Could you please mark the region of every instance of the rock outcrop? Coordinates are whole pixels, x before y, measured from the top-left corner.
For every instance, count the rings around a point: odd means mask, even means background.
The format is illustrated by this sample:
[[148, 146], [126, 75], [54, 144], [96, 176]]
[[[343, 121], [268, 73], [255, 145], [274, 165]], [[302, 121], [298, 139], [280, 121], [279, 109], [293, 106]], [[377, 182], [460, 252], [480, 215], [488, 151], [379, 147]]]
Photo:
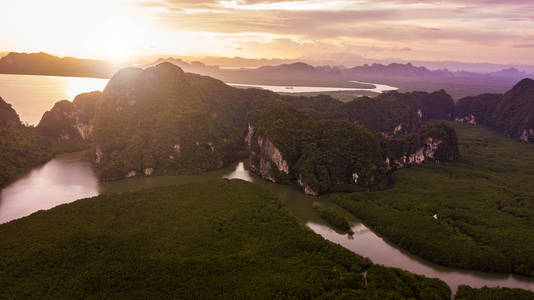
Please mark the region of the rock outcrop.
[[498, 130], [511, 137], [516, 138], [524, 142], [534, 142], [534, 80], [530, 79], [524, 79], [518, 83], [509, 91], [503, 95], [499, 94], [485, 94], [473, 97], [462, 98], [457, 104], [455, 120], [459, 122], [468, 122], [468, 123], [488, 126]]
[[72, 102], [65, 100], [56, 103], [52, 109], [44, 114], [37, 128], [44, 135], [60, 141], [70, 140], [79, 141], [87, 141], [91, 140], [93, 131], [95, 114], [97, 105], [102, 99], [102, 93], [95, 90], [95, 92], [80, 94]]

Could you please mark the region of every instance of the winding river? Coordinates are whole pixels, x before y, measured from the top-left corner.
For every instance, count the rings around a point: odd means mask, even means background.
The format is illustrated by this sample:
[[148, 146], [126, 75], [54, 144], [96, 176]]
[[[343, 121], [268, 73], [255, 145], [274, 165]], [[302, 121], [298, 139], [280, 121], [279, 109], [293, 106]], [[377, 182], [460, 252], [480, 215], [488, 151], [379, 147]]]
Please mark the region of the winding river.
[[[274, 192], [289, 210], [312, 230], [327, 239], [363, 256], [369, 257], [373, 262], [403, 269], [430, 277], [439, 278], [447, 283], [455, 294], [459, 284], [466, 284], [473, 287], [498, 286], [528, 289], [534, 291], [534, 279], [515, 275], [487, 273], [449, 268], [430, 263], [408, 253], [387, 242], [346, 211], [329, 202], [327, 197], [315, 197], [305, 196], [297, 187], [273, 184], [265, 181], [248, 172], [246, 162], [240, 162], [220, 170], [214, 171], [198, 176], [171, 176], [136, 178], [113, 182], [99, 182], [96, 177], [90, 164], [84, 161], [82, 151], [58, 156], [42, 166], [35, 168], [2, 190], [0, 196], [0, 224], [29, 215], [39, 210], [48, 209], [61, 204], [72, 202], [78, 199], [94, 196], [103, 193], [117, 193], [155, 187], [221, 178], [246, 180], [263, 186]], [[351, 236], [338, 233], [321, 220], [312, 206], [312, 202], [319, 202], [333, 207], [349, 219], [355, 234]]]

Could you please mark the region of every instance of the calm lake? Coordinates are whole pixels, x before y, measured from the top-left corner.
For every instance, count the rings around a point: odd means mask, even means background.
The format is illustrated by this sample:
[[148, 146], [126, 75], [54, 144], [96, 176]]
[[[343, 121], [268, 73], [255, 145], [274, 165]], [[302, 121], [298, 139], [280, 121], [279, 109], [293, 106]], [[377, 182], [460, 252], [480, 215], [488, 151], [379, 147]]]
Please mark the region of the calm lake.
[[[466, 284], [475, 287], [496, 286], [520, 288], [534, 290], [534, 279], [515, 275], [487, 273], [449, 268], [436, 265], [409, 254], [384, 240], [346, 211], [329, 202], [327, 197], [308, 197], [295, 187], [269, 183], [248, 172], [246, 162], [240, 162], [223, 169], [196, 176], [169, 176], [136, 178], [113, 182], [99, 182], [96, 177], [89, 163], [82, 161], [83, 153], [79, 152], [58, 156], [43, 166], [33, 169], [24, 176], [1, 191], [0, 198], [0, 224], [29, 215], [34, 212], [102, 193], [118, 193], [155, 187], [221, 178], [246, 180], [260, 185], [274, 192], [289, 210], [312, 230], [323, 237], [371, 260], [376, 263], [403, 269], [430, 277], [439, 278], [449, 284], [454, 293], [460, 284]], [[355, 234], [351, 236], [339, 233], [329, 227], [312, 207], [312, 202], [320, 202], [324, 205], [332, 206], [341, 214], [347, 217]]]
[[[104, 193], [113, 193], [137, 190], [147, 188], [220, 178], [238, 178], [259, 184], [274, 192], [291, 212], [312, 230], [327, 239], [363, 256], [369, 257], [373, 262], [407, 270], [411, 272], [441, 279], [449, 284], [454, 293], [460, 284], [466, 284], [474, 287], [491, 286], [498, 286], [520, 288], [534, 290], [534, 279], [525, 277], [505, 274], [495, 274], [448, 268], [429, 263], [403, 251], [385, 241], [349, 213], [329, 202], [327, 196], [318, 198], [306, 196], [298, 188], [268, 183], [249, 173], [245, 162], [240, 162], [224, 169], [207, 173], [201, 176], [176, 176], [137, 178], [114, 182], [103, 183], [98, 181], [90, 164], [84, 161], [82, 153], [72, 153], [59, 156], [45, 164], [33, 169], [17, 180], [0, 191], [0, 224], [29, 215], [39, 210], [49, 209], [55, 206]], [[0, 95], [17, 110], [22, 120], [36, 125], [45, 111], [50, 109], [59, 99], [73, 99], [76, 94], [103, 89], [108, 80], [102, 79], [15, 75], [0, 75]], [[333, 207], [350, 220], [354, 235], [340, 234], [325, 224], [312, 207], [314, 200]]]

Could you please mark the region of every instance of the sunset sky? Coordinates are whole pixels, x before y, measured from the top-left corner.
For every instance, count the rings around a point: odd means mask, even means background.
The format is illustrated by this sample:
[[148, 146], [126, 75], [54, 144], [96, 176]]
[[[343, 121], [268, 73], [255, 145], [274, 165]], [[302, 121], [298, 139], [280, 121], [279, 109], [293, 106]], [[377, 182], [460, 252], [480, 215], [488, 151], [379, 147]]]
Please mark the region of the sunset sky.
[[534, 64], [534, 0], [426, 0], [336, 0], [268, 1], [254, 0], [228, 1], [206, 0], [102, 0], [83, 1], [63, 0], [18, 0], [14, 1], [2, 1], [1, 8], [3, 13], [0, 19], [0, 51], [47, 52], [57, 55], [109, 59], [117, 62], [144, 55], [196, 55], [283, 58], [313, 57], [318, 58], [334, 58], [340, 55], [360, 55], [372, 58], [392, 58], [426, 60], [449, 60], [506, 63]]

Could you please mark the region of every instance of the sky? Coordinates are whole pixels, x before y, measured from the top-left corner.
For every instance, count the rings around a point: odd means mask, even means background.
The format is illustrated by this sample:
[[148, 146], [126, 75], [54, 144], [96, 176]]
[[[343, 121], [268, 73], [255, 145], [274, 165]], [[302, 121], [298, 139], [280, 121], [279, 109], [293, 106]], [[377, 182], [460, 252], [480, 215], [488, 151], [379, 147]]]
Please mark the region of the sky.
[[327, 59], [350, 55], [379, 59], [428, 60], [434, 61], [451, 60], [471, 62], [534, 64], [534, 0], [321, 0], [265, 1], [257, 0], [94, 0], [1, 0], [0, 8], [3, 13], [0, 19], [0, 51], [38, 52], [42, 51], [57, 55], [110, 60], [116, 62], [126, 61], [135, 57], [152, 55], [237, 56], [251, 58], [277, 58], [292, 59], [301, 57]]

